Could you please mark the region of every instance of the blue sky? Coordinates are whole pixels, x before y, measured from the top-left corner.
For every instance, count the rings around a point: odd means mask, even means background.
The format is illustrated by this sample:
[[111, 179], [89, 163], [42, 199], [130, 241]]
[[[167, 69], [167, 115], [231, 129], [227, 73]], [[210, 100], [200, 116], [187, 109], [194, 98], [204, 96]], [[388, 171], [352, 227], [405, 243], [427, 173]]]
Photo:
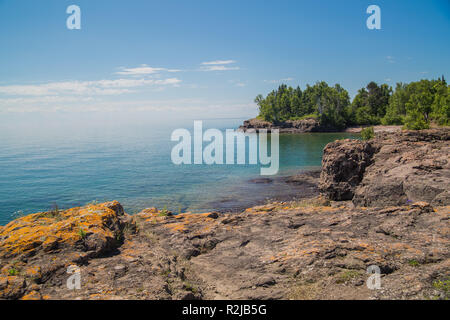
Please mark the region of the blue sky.
[[[48, 1], [0, 0], [0, 118], [18, 120], [45, 114], [136, 114], [150, 113], [154, 119], [232, 117], [252, 117], [258, 112], [253, 100], [258, 93], [265, 94], [283, 82], [296, 87], [323, 80], [331, 84], [339, 83], [353, 95], [370, 81], [391, 84], [438, 77], [443, 74], [450, 78], [450, 4], [449, 0], [421, 1], [412, 0], [370, 1], [355, 0], [335, 1], [252, 1], [248, 0], [204, 1], [148, 1], [56, 0]], [[81, 30], [67, 30], [66, 25], [66, 7], [76, 3], [81, 9]], [[382, 30], [368, 30], [366, 7], [376, 3], [381, 9]]]

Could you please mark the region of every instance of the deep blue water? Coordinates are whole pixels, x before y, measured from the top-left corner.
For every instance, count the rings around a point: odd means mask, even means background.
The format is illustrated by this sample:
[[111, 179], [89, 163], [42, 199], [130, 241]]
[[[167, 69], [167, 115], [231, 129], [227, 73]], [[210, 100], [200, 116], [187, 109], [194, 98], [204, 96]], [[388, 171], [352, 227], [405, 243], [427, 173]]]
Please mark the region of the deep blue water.
[[[274, 195], [292, 192], [288, 185], [266, 184], [256, 184], [248, 181], [260, 177], [258, 165], [174, 165], [170, 158], [171, 149], [176, 143], [169, 140], [172, 130], [179, 127], [192, 128], [194, 121], [186, 121], [186, 125], [138, 125], [125, 128], [112, 126], [89, 127], [80, 129], [59, 127], [46, 130], [15, 130], [10, 127], [1, 131], [0, 148], [0, 226], [6, 223], [19, 215], [48, 210], [55, 202], [61, 209], [77, 206], [93, 201], [120, 200], [128, 213], [135, 213], [147, 207], [165, 207], [176, 212], [181, 211], [203, 212], [241, 205], [250, 205]], [[280, 175], [286, 175], [320, 166], [323, 147], [329, 142], [339, 138], [352, 137], [348, 134], [321, 133], [317, 134], [280, 135]], [[214, 120], [204, 121], [204, 128], [212, 127], [220, 129], [235, 128], [242, 123], [241, 119], [229, 120]]]

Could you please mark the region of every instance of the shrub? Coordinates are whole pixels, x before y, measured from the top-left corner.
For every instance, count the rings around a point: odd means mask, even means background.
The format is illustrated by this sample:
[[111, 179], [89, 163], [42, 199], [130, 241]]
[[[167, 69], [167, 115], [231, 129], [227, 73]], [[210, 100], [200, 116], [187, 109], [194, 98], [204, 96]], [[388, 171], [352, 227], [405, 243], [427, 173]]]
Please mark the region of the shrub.
[[409, 260], [408, 263], [410, 266], [414, 267], [418, 267], [420, 264], [417, 260], [411, 259], [413, 260]]
[[375, 136], [374, 128], [372, 127], [368, 127], [366, 128], [365, 128], [361, 131], [361, 135], [363, 140], [369, 140], [374, 138]]
[[78, 233], [81, 238], [82, 239], [84, 240], [85, 239], [87, 235], [85, 231], [84, 231], [80, 226], [79, 231]]
[[19, 274], [19, 271], [13, 267], [9, 269], [8, 272], [9, 276], [15, 276]]

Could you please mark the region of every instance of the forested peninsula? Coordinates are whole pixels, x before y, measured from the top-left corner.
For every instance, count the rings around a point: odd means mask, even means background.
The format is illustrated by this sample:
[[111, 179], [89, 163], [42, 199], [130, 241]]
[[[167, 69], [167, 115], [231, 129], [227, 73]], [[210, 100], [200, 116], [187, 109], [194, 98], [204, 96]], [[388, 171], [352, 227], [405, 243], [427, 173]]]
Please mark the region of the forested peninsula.
[[397, 83], [395, 89], [387, 84], [379, 85], [372, 81], [365, 87], [361, 88], [352, 101], [347, 90], [338, 84], [331, 86], [323, 81], [308, 86], [303, 90], [298, 86], [294, 88], [283, 84], [271, 92], [267, 96], [259, 95], [254, 99], [259, 108], [259, 114], [257, 118], [245, 122], [241, 129], [247, 129], [254, 128], [258, 129], [278, 126], [282, 128], [293, 127], [305, 132], [314, 131], [339, 131], [352, 126], [387, 125], [402, 125], [407, 129], [417, 130], [430, 128], [432, 126], [448, 126], [450, 122], [450, 87], [443, 76], [435, 80], [424, 80], [408, 83]]

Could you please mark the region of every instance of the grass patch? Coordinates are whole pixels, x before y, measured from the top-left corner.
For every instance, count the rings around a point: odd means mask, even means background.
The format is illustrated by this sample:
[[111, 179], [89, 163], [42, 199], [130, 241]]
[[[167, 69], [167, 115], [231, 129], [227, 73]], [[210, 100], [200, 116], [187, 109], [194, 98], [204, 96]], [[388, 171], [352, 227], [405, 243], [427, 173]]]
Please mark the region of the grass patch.
[[418, 260], [412, 259], [408, 261], [408, 264], [413, 267], [417, 267], [421, 264], [417, 261]]
[[52, 208], [52, 210], [47, 212], [42, 213], [37, 217], [40, 218], [46, 218], [53, 219], [57, 221], [60, 221], [65, 219], [65, 218], [61, 211], [56, 203], [55, 203]]
[[293, 287], [289, 293], [288, 292], [287, 298], [291, 300], [316, 300], [318, 296], [320, 290], [319, 289], [319, 284], [315, 282], [310, 281], [307, 281], [299, 283]]
[[184, 282], [183, 284], [183, 288], [186, 290], [191, 292], [195, 294], [198, 293], [198, 288], [192, 284], [188, 282]]
[[342, 283], [346, 283], [357, 277], [361, 275], [362, 274], [358, 271], [352, 270], [347, 270], [343, 271], [337, 275], [336, 283], [340, 284]]
[[13, 267], [8, 270], [8, 275], [11, 276], [17, 276], [19, 274], [19, 270]]
[[314, 113], [310, 114], [308, 114], [303, 116], [291, 117], [290, 120], [306, 120], [311, 119], [318, 120], [319, 117], [318, 114]]
[[171, 215], [171, 211], [168, 210], [166, 204], [163, 209], [160, 211], [159, 212], [158, 216], [162, 217], [166, 217], [170, 215]]
[[136, 225], [130, 223], [126, 223], [124, 227], [122, 232], [124, 237], [131, 236], [131, 235], [136, 233], [137, 229]]
[[447, 280], [437, 280], [433, 282], [433, 288], [434, 288], [444, 295], [444, 299], [447, 300], [450, 298], [450, 279], [445, 279]]
[[78, 234], [83, 240], [86, 239], [86, 235], [87, 235], [85, 231], [80, 227], [78, 233]]

